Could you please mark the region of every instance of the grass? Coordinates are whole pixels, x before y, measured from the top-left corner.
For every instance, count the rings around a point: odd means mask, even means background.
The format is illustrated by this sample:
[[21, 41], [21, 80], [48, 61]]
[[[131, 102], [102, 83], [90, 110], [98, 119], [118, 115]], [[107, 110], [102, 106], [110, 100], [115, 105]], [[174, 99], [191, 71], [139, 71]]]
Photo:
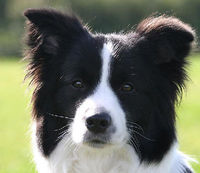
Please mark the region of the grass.
[[31, 157], [30, 150], [28, 128], [29, 130], [30, 115], [27, 106], [29, 102], [29, 96], [25, 94], [25, 88], [27, 87], [22, 84], [24, 73], [23, 75], [24, 64], [18, 62], [19, 60], [14, 59], [10, 59], [6, 60], [1, 58], [0, 63], [0, 133], [1, 137], [0, 148], [0, 173], [13, 173], [11, 172], [20, 173], [28, 173], [34, 172], [34, 167], [31, 161]]
[[[34, 165], [31, 158], [31, 151], [29, 142], [30, 140], [29, 128], [30, 120], [30, 108], [28, 108], [30, 98], [30, 94], [27, 94], [26, 89], [27, 85], [23, 84], [24, 70], [25, 64], [18, 61], [18, 59], [8, 58], [0, 58], [0, 133], [1, 137], [0, 148], [0, 173], [34, 173], [35, 171]], [[178, 136], [181, 150], [197, 159], [200, 163], [200, 139], [199, 135], [200, 131], [200, 54], [198, 57], [197, 55], [191, 58], [191, 65], [188, 71], [192, 80], [188, 84], [187, 94], [184, 94], [183, 98], [182, 103], [177, 109], [178, 118], [177, 122], [178, 132]], [[196, 173], [200, 173], [200, 168], [198, 164], [193, 164]]]
[[188, 69], [189, 75], [191, 80], [187, 82], [187, 89], [183, 96], [183, 99], [181, 104], [177, 109], [177, 113], [178, 117], [177, 121], [178, 133], [178, 137], [180, 145], [180, 149], [197, 160], [199, 164], [194, 163], [192, 164], [196, 173], [200, 173], [200, 139], [199, 135], [200, 131], [200, 55], [197, 55], [192, 57], [190, 62], [191, 62], [190, 66]]

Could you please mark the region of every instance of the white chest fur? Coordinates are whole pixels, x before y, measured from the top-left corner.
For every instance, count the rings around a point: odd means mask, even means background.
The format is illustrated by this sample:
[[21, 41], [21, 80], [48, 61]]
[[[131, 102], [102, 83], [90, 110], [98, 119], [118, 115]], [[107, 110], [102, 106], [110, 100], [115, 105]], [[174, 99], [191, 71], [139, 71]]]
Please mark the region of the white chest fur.
[[[52, 153], [49, 158], [44, 158], [38, 150], [35, 144], [34, 146], [34, 157], [37, 167], [39, 173], [172, 173], [183, 173], [183, 169], [182, 165], [188, 166], [186, 158], [184, 155], [177, 151], [177, 146], [175, 143], [159, 164], [140, 164], [139, 160], [136, 153], [132, 147], [128, 145], [124, 145], [123, 147], [113, 148], [115, 147], [109, 147], [106, 149], [92, 149], [88, 147], [78, 148], [72, 144], [70, 140], [65, 136], [60, 142]], [[33, 145], [35, 142], [35, 138], [33, 138]]]
[[88, 153], [82, 153], [73, 160], [71, 165], [69, 168], [69, 173], [88, 173], [92, 172], [97, 173], [126, 173], [124, 172], [128, 173], [131, 172], [131, 162], [132, 164], [131, 158], [127, 157], [127, 153], [123, 151], [117, 151], [116, 149], [116, 151], [109, 154], [104, 153], [98, 154], [92, 153], [94, 154]]
[[[64, 151], [62, 145], [63, 147], [63, 140], [52, 154], [48, 160], [50, 166], [52, 171], [52, 173], [58, 173], [56, 172], [63, 173], [108, 173], [131, 173], [133, 169], [133, 162], [136, 162], [135, 158], [130, 154], [132, 153], [133, 155], [133, 150], [130, 146], [114, 148], [115, 147], [109, 147], [106, 149], [93, 149], [86, 147], [77, 148], [72, 145], [66, 149], [69, 151], [62, 152]], [[138, 160], [137, 163], [139, 163]]]

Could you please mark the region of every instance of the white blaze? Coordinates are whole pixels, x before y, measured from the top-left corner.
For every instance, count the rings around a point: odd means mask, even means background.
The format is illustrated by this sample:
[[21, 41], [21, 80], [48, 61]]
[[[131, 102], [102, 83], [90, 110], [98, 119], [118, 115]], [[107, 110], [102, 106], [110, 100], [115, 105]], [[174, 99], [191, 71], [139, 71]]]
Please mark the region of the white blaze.
[[74, 122], [72, 126], [72, 138], [76, 143], [80, 143], [83, 141], [84, 135], [87, 130], [85, 126], [85, 122], [84, 122], [87, 117], [94, 115], [99, 108], [102, 108], [110, 114], [112, 121], [113, 126], [115, 127], [116, 131], [111, 137], [111, 142], [114, 144], [119, 144], [125, 142], [128, 136], [128, 133], [126, 127], [125, 114], [122, 109], [117, 97], [113, 91], [109, 83], [110, 71], [110, 64], [112, 55], [113, 47], [111, 43], [103, 44], [103, 48], [101, 53], [102, 63], [102, 72], [99, 84], [98, 85], [92, 95], [88, 96], [83, 102], [77, 110]]

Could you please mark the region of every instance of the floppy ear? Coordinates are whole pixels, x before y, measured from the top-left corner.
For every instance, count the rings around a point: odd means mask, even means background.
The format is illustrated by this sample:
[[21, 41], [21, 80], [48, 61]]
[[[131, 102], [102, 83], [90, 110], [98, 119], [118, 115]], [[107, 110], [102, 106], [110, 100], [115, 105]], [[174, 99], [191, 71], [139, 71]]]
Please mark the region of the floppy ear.
[[[26, 56], [30, 61], [28, 68], [28, 72], [27, 76], [32, 78], [32, 82], [36, 83], [41, 81], [43, 82], [45, 77], [45, 73], [51, 73], [51, 71], [55, 71], [54, 66], [57, 66], [56, 63], [60, 63], [61, 65], [62, 58], [70, 48], [74, 42], [78, 40], [81, 36], [88, 33], [86, 29], [82, 25], [80, 21], [74, 16], [69, 16], [61, 13], [52, 9], [29, 9], [23, 13], [27, 18], [27, 28], [26, 43], [28, 47], [27, 55]], [[54, 60], [55, 58], [59, 58], [55, 61]]]
[[181, 61], [187, 56], [189, 52], [191, 47], [191, 43], [194, 39], [195, 32], [194, 34], [194, 32], [190, 26], [182, 22], [178, 19], [174, 17], [160, 16], [158, 17], [150, 17], [141, 22], [136, 29], [136, 33], [140, 34], [140, 35], [145, 37], [148, 41], [151, 41], [151, 45], [154, 45], [155, 50], [158, 54], [158, 55], [154, 60], [155, 63], [160, 64], [169, 62], [173, 60], [177, 61]]

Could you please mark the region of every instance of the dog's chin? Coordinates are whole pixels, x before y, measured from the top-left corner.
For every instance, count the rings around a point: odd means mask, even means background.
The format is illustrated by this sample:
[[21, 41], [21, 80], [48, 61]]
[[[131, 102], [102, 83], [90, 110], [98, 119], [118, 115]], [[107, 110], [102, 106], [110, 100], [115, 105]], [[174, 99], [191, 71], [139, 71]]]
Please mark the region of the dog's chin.
[[104, 133], [95, 134], [89, 131], [87, 131], [82, 135], [78, 136], [72, 135], [72, 139], [75, 144], [81, 147], [83, 147], [89, 149], [103, 149], [116, 148], [120, 147], [125, 144], [127, 143], [126, 138], [116, 138], [115, 134], [110, 132]]
[[84, 136], [83, 141], [83, 145], [93, 148], [105, 148], [111, 145], [111, 139], [112, 135], [111, 133], [97, 134], [92, 133], [88, 131], [87, 131]]
[[93, 148], [97, 148], [102, 149], [100, 148], [105, 148], [112, 145], [109, 141], [107, 141], [96, 139], [95, 139], [88, 141], [84, 142], [84, 145], [88, 145], [86, 146]]

